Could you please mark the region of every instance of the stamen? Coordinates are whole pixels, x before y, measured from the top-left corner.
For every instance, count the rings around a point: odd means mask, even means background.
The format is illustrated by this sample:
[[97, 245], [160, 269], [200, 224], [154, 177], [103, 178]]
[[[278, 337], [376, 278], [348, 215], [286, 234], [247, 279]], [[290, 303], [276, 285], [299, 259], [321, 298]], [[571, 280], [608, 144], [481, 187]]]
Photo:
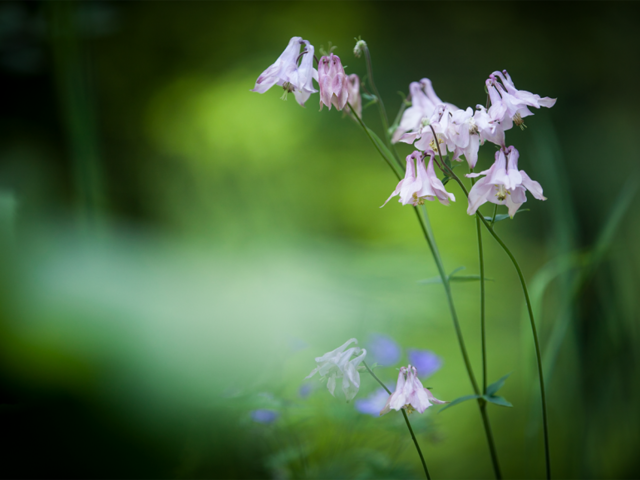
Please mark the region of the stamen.
[[524, 121], [519, 113], [516, 113], [513, 118], [513, 121], [515, 125], [520, 127], [522, 131], [525, 128], [527, 128], [525, 124], [524, 125]]

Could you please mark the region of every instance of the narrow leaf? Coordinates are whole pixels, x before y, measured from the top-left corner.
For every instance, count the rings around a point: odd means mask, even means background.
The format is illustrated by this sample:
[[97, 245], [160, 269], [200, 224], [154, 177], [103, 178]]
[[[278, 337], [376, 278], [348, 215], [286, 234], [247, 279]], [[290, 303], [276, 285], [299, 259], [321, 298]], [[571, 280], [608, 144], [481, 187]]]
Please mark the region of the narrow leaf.
[[448, 408], [461, 403], [465, 401], [480, 398], [480, 396], [478, 395], [468, 395], [466, 396], [460, 397], [454, 400], [446, 406], [439, 410], [439, 413], [447, 409]]
[[442, 278], [438, 276], [439, 277], [434, 277], [427, 279], [419, 280], [418, 283], [421, 284], [435, 284], [442, 283]]
[[[498, 214], [500, 215], [496, 215], [494, 223], [510, 218], [511, 217], [507, 214]], [[484, 219], [489, 222], [493, 221], [493, 216], [484, 216]], [[530, 211], [530, 209], [520, 209], [515, 213]]]
[[[456, 275], [458, 276], [452, 277], [449, 280], [452, 282], [466, 282], [479, 281], [481, 277], [479, 276], [481, 275]], [[492, 281], [494, 280], [486, 277], [485, 276], [485, 281]]]
[[507, 407], [511, 407], [514, 406], [503, 397], [499, 396], [492, 396], [486, 395], [482, 397], [487, 401], [494, 404], [501, 406]]
[[455, 269], [449, 274], [449, 278], [453, 277], [456, 273], [465, 269], [467, 268], [463, 266], [462, 266]]
[[488, 386], [486, 391], [486, 395], [491, 396], [495, 394], [504, 384], [506, 380], [510, 375], [512, 373], [509, 373], [502, 377], [497, 381], [493, 383]]

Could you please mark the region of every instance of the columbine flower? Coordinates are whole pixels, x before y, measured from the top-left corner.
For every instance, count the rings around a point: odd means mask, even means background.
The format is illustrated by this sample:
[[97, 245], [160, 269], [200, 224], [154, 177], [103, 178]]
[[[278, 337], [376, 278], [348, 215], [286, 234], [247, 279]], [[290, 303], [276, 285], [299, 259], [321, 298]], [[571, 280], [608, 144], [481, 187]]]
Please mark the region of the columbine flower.
[[[399, 202], [405, 205], [409, 204], [416, 206], [424, 203], [424, 200], [432, 201], [436, 198], [444, 205], [448, 205], [450, 200], [455, 201], [454, 195], [446, 191], [442, 182], [437, 176], [433, 164], [435, 153], [430, 151], [423, 153], [415, 150], [413, 153], [406, 157], [407, 166], [404, 179], [400, 181], [394, 191], [381, 208], [394, 196], [399, 195]], [[425, 169], [424, 158], [425, 153], [430, 154], [430, 159], [427, 167]]]
[[[322, 356], [315, 359], [317, 366], [306, 378], [307, 379], [318, 373], [323, 377], [328, 376], [327, 387], [331, 394], [335, 396], [336, 379], [343, 378], [342, 386], [347, 402], [355, 397], [360, 385], [360, 377], [357, 369], [359, 365], [364, 359], [366, 355], [366, 350], [358, 347], [346, 348], [352, 343], [357, 343], [357, 339], [353, 338], [338, 348]], [[355, 359], [351, 357], [355, 355]]]
[[[492, 73], [487, 81], [487, 86], [490, 93], [492, 105], [496, 105], [498, 101], [502, 103], [506, 117], [522, 128], [524, 125], [523, 118], [533, 114], [527, 107], [530, 106], [538, 109], [543, 106], [549, 108], [555, 104], [556, 100], [549, 97], [542, 97], [527, 91], [516, 89], [512, 80], [506, 70], [502, 72], [496, 71]], [[495, 98], [494, 89], [499, 93], [499, 97]], [[507, 131], [510, 127], [508, 128], [503, 128]]]
[[340, 58], [332, 53], [330, 55], [321, 57], [318, 68], [318, 81], [320, 89], [320, 111], [325, 104], [330, 110], [332, 105], [339, 110], [343, 109], [347, 102], [348, 98], [349, 89], [347, 76], [341, 63]]
[[348, 100], [349, 103], [356, 113], [358, 117], [362, 117], [362, 101], [360, 91], [360, 82], [359, 78], [357, 74], [352, 74], [347, 76], [347, 80]]
[[[506, 205], [512, 218], [519, 208], [526, 200], [525, 190], [529, 190], [536, 199], [545, 200], [542, 188], [538, 182], [534, 181], [522, 170], [518, 170], [519, 153], [515, 147], [511, 146], [505, 149], [500, 149], [496, 154], [496, 160], [490, 169], [479, 173], [467, 174], [469, 178], [485, 175], [482, 179], [476, 182], [469, 193], [469, 204], [467, 213], [472, 216], [480, 206], [488, 201], [500, 205]], [[505, 150], [508, 155], [508, 165], [505, 156]]]
[[[308, 41], [298, 37], [292, 37], [287, 47], [274, 64], [267, 68], [258, 78], [252, 92], [264, 93], [274, 85], [282, 86], [284, 90], [283, 99], [286, 99], [288, 93], [293, 93], [299, 104], [303, 106], [311, 94], [317, 92], [312, 83], [312, 79], [318, 80], [318, 72], [313, 66], [314, 48]], [[300, 53], [300, 45], [305, 45], [304, 50]], [[298, 61], [301, 56], [302, 59], [298, 67]]]
[[407, 353], [408, 359], [411, 364], [415, 366], [418, 376], [423, 378], [428, 377], [440, 369], [443, 363], [442, 358], [433, 352], [428, 350], [423, 350], [409, 349]]
[[384, 407], [380, 412], [380, 415], [384, 415], [392, 409], [399, 411], [401, 408], [405, 408], [409, 414], [414, 411], [422, 413], [433, 404], [444, 404], [449, 402], [447, 402], [436, 399], [428, 389], [424, 388], [417, 376], [415, 367], [408, 365], [406, 368], [401, 366], [395, 391], [389, 397]]
[[[445, 104], [436, 94], [429, 79], [424, 78], [419, 82], [412, 82], [409, 87], [411, 104], [404, 112], [400, 123], [392, 137], [392, 144], [400, 141], [405, 132], [418, 132], [423, 127], [422, 123], [423, 119], [431, 119], [431, 118], [439, 105], [448, 105], [455, 108], [453, 105]], [[414, 143], [412, 140], [405, 143]]]

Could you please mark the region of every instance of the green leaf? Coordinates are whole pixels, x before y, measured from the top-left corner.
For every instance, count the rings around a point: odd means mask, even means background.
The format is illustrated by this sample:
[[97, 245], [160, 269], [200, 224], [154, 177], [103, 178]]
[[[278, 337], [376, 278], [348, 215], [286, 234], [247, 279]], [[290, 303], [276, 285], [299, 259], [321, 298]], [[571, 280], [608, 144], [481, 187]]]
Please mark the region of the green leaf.
[[486, 390], [486, 395], [491, 396], [495, 394], [504, 384], [506, 380], [510, 375], [512, 373], [509, 373], [502, 377], [497, 381], [489, 385]]
[[[449, 274], [448, 278], [449, 282], [459, 282], [461, 283], [466, 282], [479, 281], [481, 277], [478, 275], [455, 275], [460, 271], [464, 270], [466, 267], [462, 266], [455, 269]], [[438, 284], [443, 282], [440, 276], [427, 279], [421, 280], [417, 283], [424, 284]], [[485, 277], [485, 280], [492, 281], [492, 279]]]
[[466, 401], [469, 400], [480, 398], [480, 396], [478, 395], [468, 395], [466, 396], [460, 397], [456, 399], [451, 402], [446, 406], [443, 408], [439, 410], [439, 413], [447, 409], [448, 408]]
[[451, 179], [452, 178], [448, 176], [444, 176], [442, 180], [443, 185], [446, 185]]
[[[507, 214], [498, 214], [500, 215], [496, 215], [494, 224], [495, 223], [509, 218], [511, 217]], [[484, 216], [484, 219], [489, 222], [493, 221], [493, 216]], [[515, 213], [530, 211], [530, 209], [520, 209]]]
[[[479, 281], [481, 277], [479, 276], [481, 275], [458, 275], [454, 277], [449, 278], [450, 282], [466, 282]], [[485, 281], [493, 281], [493, 279], [485, 277]]]
[[483, 398], [488, 402], [501, 406], [508, 407], [514, 406], [503, 397], [499, 396], [490, 396], [486, 395], [481, 398]]
[[378, 98], [374, 95], [369, 94], [362, 92], [361, 95], [361, 97], [365, 100], [375, 102], [379, 101], [378, 100]]
[[461, 266], [455, 269], [449, 274], [449, 278], [453, 277], [456, 273], [465, 269], [467, 268], [463, 266]]

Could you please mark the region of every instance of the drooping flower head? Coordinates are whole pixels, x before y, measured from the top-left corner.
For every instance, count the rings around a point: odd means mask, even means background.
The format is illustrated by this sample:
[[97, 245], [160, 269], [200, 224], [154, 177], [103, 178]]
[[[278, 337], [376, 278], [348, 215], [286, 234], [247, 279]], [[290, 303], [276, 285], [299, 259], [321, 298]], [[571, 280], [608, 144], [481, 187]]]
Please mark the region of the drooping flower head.
[[347, 76], [341, 63], [340, 57], [331, 53], [327, 56], [320, 57], [318, 69], [318, 80], [320, 88], [320, 111], [325, 104], [330, 110], [332, 105], [339, 110], [343, 109], [347, 102], [349, 89]]
[[[523, 118], [533, 114], [527, 107], [533, 107], [537, 109], [544, 107], [550, 108], [555, 104], [556, 100], [549, 97], [542, 97], [527, 91], [516, 89], [512, 80], [506, 70], [501, 71], [496, 71], [492, 73], [486, 83], [491, 98], [492, 106], [496, 106], [501, 105], [500, 109], [504, 111], [505, 120], [508, 122], [513, 121], [517, 126], [524, 127]], [[507, 130], [511, 127], [503, 129]]]
[[[407, 166], [405, 176], [398, 184], [396, 188], [392, 193], [383, 206], [394, 196], [399, 195], [399, 202], [405, 205], [409, 204], [416, 206], [424, 203], [424, 200], [432, 201], [437, 198], [439, 202], [444, 205], [448, 205], [450, 201], [455, 201], [455, 196], [445, 190], [441, 180], [437, 177], [433, 163], [435, 154], [432, 150], [423, 153], [416, 151], [406, 157]], [[429, 153], [430, 157], [429, 164], [425, 167], [424, 156]]]
[[441, 105], [450, 107], [455, 109], [456, 107], [450, 104], [445, 103], [436, 95], [431, 82], [428, 78], [424, 78], [418, 82], [412, 82], [409, 87], [411, 106], [405, 110], [399, 125], [392, 137], [392, 144], [400, 141], [402, 136], [407, 132], [418, 132], [422, 127], [423, 119], [431, 119], [435, 112], [437, 107]]
[[336, 380], [342, 378], [342, 386], [347, 402], [354, 398], [360, 386], [360, 379], [358, 369], [359, 364], [363, 361], [366, 355], [366, 350], [358, 347], [346, 348], [353, 343], [358, 343], [356, 339], [352, 338], [344, 344], [336, 349], [316, 358], [317, 367], [305, 378], [309, 379], [317, 373], [322, 377], [328, 377], [327, 387], [331, 394], [335, 396], [335, 392]]
[[[500, 205], [506, 205], [512, 218], [519, 208], [526, 200], [525, 190], [529, 190], [536, 199], [545, 200], [542, 188], [538, 182], [534, 181], [522, 170], [518, 170], [518, 163], [519, 153], [515, 147], [511, 146], [505, 149], [501, 149], [496, 153], [495, 162], [489, 169], [479, 173], [466, 174], [470, 178], [477, 177], [483, 175], [485, 177], [476, 182], [469, 193], [469, 204], [467, 213], [472, 216], [482, 204], [489, 202]], [[508, 163], [505, 157], [505, 151], [508, 156]]]
[[348, 101], [355, 111], [358, 117], [362, 117], [362, 101], [360, 91], [360, 80], [357, 74], [352, 74], [347, 76]]
[[381, 410], [380, 415], [384, 415], [392, 409], [398, 411], [404, 407], [408, 413], [415, 411], [422, 413], [433, 404], [443, 404], [447, 402], [436, 399], [430, 391], [424, 387], [418, 378], [415, 367], [409, 365], [406, 367], [401, 367], [399, 373], [395, 391], [390, 395], [383, 409]]
[[[318, 92], [313, 86], [312, 79], [318, 80], [318, 72], [313, 66], [314, 48], [308, 41], [298, 37], [292, 37], [288, 45], [280, 57], [259, 76], [252, 92], [264, 93], [274, 85], [283, 86], [284, 92], [282, 99], [286, 99], [287, 93], [293, 93], [299, 104], [303, 106], [311, 94]], [[304, 46], [303, 51], [300, 53], [300, 46]], [[302, 57], [299, 65], [300, 56]]]

